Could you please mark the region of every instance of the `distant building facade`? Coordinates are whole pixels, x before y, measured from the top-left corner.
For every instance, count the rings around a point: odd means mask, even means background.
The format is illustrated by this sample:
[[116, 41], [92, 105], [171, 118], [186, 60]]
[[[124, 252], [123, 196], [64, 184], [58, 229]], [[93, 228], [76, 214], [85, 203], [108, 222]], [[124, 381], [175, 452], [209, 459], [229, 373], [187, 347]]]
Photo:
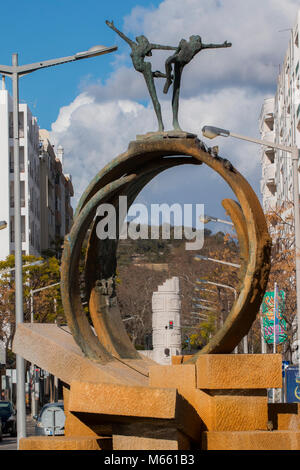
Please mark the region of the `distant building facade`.
[[56, 153], [50, 142], [48, 130], [39, 130], [40, 148], [39, 152], [40, 164], [40, 192], [41, 206], [43, 210], [41, 214], [41, 251], [44, 252], [58, 251], [61, 244], [66, 233], [70, 232], [73, 218], [73, 210], [71, 204], [71, 197], [74, 195], [72, 181], [70, 175], [63, 174], [63, 148], [59, 146]]
[[[300, 148], [300, 9], [297, 15], [297, 20], [295, 25], [291, 32], [290, 40], [283, 64], [277, 80], [277, 89], [274, 98], [265, 99], [263, 104], [259, 121], [261, 138], [288, 146], [296, 145]], [[262, 147], [261, 159], [262, 165], [262, 170], [261, 189], [264, 211], [267, 212], [277, 207], [293, 201], [293, 192], [292, 163], [290, 154], [282, 151], [274, 150], [269, 147]]]
[[156, 362], [163, 365], [170, 365], [172, 362], [172, 356], [181, 355], [181, 326], [180, 322], [181, 308], [180, 290], [178, 277], [172, 277], [171, 279], [167, 279], [162, 285], [158, 286], [158, 290], [152, 294], [152, 340], [153, 350], [138, 351], [152, 359]]
[[[47, 131], [40, 131], [35, 117], [33, 117], [27, 104], [20, 103], [19, 108], [20, 177], [22, 244], [22, 254], [39, 256], [44, 250], [54, 249], [57, 234], [61, 239], [69, 231], [72, 223], [72, 210], [70, 200], [73, 194], [71, 177], [63, 174], [61, 160], [56, 156], [47, 136]], [[0, 91], [0, 150], [1, 160], [0, 183], [1, 211], [0, 218], [7, 222], [7, 228], [0, 231], [0, 260], [5, 259], [8, 255], [13, 254], [15, 249], [14, 244], [15, 240], [14, 227], [14, 172], [13, 129], [13, 106], [12, 99], [4, 85]], [[56, 179], [59, 183], [56, 189]]]

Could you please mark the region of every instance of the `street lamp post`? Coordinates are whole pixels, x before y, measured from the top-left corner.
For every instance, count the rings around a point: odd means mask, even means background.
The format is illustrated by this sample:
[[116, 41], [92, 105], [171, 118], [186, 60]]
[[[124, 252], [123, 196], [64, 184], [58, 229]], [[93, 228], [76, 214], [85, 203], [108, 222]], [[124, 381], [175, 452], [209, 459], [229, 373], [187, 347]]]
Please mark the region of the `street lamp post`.
[[[237, 299], [237, 292], [235, 288], [226, 284], [218, 283], [204, 279], [197, 279], [196, 282], [198, 284], [204, 283], [205, 284], [215, 285], [215, 286], [231, 290], [233, 291], [235, 300]], [[247, 353], [248, 351], [247, 337], [245, 336], [243, 340], [243, 343], [244, 353]], [[234, 351], [236, 354], [237, 350], [237, 346]]]
[[196, 282], [197, 284], [201, 284], [201, 283], [213, 285], [220, 287], [229, 289], [233, 291], [234, 293], [235, 301], [237, 297], [237, 292], [235, 288], [231, 286], [225, 284], [219, 283], [218, 283], [204, 279], [197, 279]]
[[[247, 141], [279, 150], [289, 153], [291, 155], [292, 163], [293, 187], [294, 218], [295, 242], [295, 254], [296, 288], [297, 310], [296, 314], [297, 320], [297, 332], [298, 342], [300, 339], [300, 216], [299, 193], [298, 173], [299, 151], [298, 146], [288, 146], [260, 139], [251, 138], [249, 137], [234, 133], [228, 130], [211, 126], [203, 126], [202, 131], [203, 135], [211, 139], [220, 136], [226, 137], [230, 136], [238, 139]], [[298, 356], [298, 376], [300, 376], [300, 353]]]
[[195, 312], [193, 312], [191, 313], [192, 317], [195, 317], [201, 320], [208, 320], [208, 316], [204, 314]]
[[[18, 123], [19, 103], [19, 77], [30, 73], [40, 69], [95, 56], [105, 54], [114, 51], [117, 47], [94, 46], [87, 51], [78, 53], [71, 56], [49, 60], [23, 65], [18, 65], [18, 54], [12, 54], [12, 66], [0, 65], [0, 74], [12, 78], [13, 102], [13, 129], [14, 151], [14, 223], [15, 239], [14, 243], [15, 247], [15, 299], [16, 325], [23, 322], [24, 318], [23, 309], [23, 291], [22, 268], [22, 245], [21, 222], [20, 180], [19, 143], [19, 127]], [[17, 396], [17, 424], [18, 446], [19, 448], [19, 439], [26, 436], [26, 419], [25, 396], [25, 376], [24, 359], [20, 356], [16, 354]]]
[[194, 304], [193, 303], [193, 307], [198, 308], [202, 310], [202, 309], [211, 311], [215, 311], [217, 310], [210, 307], [200, 304], [196, 304], [198, 303]]
[[[36, 289], [31, 289], [30, 292], [30, 320], [31, 324], [34, 323], [34, 294], [45, 290], [59, 285], [61, 283], [59, 282], [40, 288]], [[32, 408], [31, 413], [34, 417], [37, 413], [35, 395], [35, 391], [32, 382], [31, 397], [31, 406]], [[32, 362], [31, 367], [31, 377], [35, 376], [34, 375], [34, 365]]]
[[[239, 268], [242, 266], [239, 264], [237, 264], [221, 260], [219, 260], [201, 255], [197, 255], [193, 258], [196, 260], [205, 260], [223, 264], [231, 266], [232, 267]], [[247, 334], [243, 339], [243, 347], [244, 353], [248, 353], [248, 347]], [[235, 296], [235, 300], [236, 298], [236, 291], [234, 288]], [[228, 224], [233, 225], [231, 222], [228, 222]]]
[[242, 266], [239, 264], [237, 264], [229, 262], [222, 260], [220, 260], [208, 257], [201, 255], [195, 255], [194, 259], [197, 261], [200, 260], [212, 261], [218, 263], [223, 264], [237, 268], [239, 268]]
[[204, 291], [209, 292], [211, 293], [216, 294], [216, 292], [214, 290], [202, 288], [200, 286], [199, 288], [195, 287], [194, 290], [195, 291], [199, 292], [200, 291]]
[[200, 221], [205, 224], [211, 222], [216, 222], [226, 224], [231, 226], [235, 225], [231, 222], [223, 219], [220, 219], [216, 217], [208, 215], [204, 215], [203, 217], [199, 217]]

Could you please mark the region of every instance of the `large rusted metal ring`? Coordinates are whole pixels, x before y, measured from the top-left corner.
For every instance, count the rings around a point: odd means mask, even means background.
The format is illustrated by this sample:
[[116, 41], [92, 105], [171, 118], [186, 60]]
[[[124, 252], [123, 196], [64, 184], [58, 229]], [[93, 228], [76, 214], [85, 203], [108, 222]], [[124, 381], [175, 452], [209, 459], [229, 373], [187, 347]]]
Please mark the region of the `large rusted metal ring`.
[[[210, 153], [197, 138], [188, 135], [187, 137], [138, 140], [130, 143], [127, 152], [116, 158], [96, 175], [81, 198], [75, 214], [72, 230], [65, 240], [62, 258], [61, 285], [63, 305], [68, 323], [75, 340], [87, 357], [104, 363], [114, 358], [127, 359], [142, 359], [130, 342], [121, 319], [115, 292], [116, 252], [118, 240], [99, 240], [96, 234], [97, 220], [97, 209], [100, 204], [109, 203], [115, 205], [117, 218], [119, 214], [118, 200], [121, 195], [128, 197], [129, 207], [143, 187], [160, 172], [177, 165], [188, 164], [206, 164], [222, 176], [236, 195], [238, 202], [229, 199], [223, 200], [223, 205], [231, 217], [237, 232], [243, 261], [241, 271], [243, 278], [238, 296], [223, 326], [203, 349], [193, 357], [192, 361], [196, 361], [198, 354], [211, 353], [230, 353], [247, 333], [256, 317], [265, 291], [269, 275], [271, 242], [262, 208], [252, 188], [241, 174], [228, 161]], [[83, 310], [80, 290], [80, 257], [84, 240], [89, 227], [91, 227], [85, 262], [85, 294], [89, 304], [90, 320]]]

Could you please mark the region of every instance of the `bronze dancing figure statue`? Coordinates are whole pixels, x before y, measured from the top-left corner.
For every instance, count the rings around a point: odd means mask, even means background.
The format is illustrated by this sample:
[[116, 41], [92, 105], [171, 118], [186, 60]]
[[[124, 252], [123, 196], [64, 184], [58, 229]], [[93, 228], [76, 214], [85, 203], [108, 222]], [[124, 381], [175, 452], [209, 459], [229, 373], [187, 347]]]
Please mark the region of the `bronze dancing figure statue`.
[[154, 82], [154, 78], [159, 77], [166, 78], [165, 74], [158, 71], [152, 72], [151, 63], [144, 60], [146, 56], [152, 56], [152, 49], [172, 50], [176, 50], [176, 47], [153, 44], [149, 42], [147, 38], [143, 35], [136, 37], [136, 42], [130, 39], [115, 27], [113, 22], [106, 21], [106, 24], [120, 36], [124, 40], [128, 43], [132, 51], [130, 55], [135, 69], [143, 74], [154, 108], [158, 121], [159, 127], [159, 131], [163, 131], [164, 129], [162, 118], [160, 103], [159, 103]]
[[181, 130], [178, 120], [178, 112], [181, 77], [184, 66], [188, 64], [193, 59], [196, 54], [204, 49], [219, 48], [224, 48], [231, 47], [232, 44], [226, 41], [222, 44], [203, 44], [200, 35], [192, 35], [188, 40], [182, 39], [176, 49], [175, 53], [167, 59], [165, 63], [166, 75], [166, 81], [163, 92], [167, 93], [172, 81], [172, 64], [174, 64], [174, 72], [173, 93], [172, 100], [173, 122], [174, 129]]

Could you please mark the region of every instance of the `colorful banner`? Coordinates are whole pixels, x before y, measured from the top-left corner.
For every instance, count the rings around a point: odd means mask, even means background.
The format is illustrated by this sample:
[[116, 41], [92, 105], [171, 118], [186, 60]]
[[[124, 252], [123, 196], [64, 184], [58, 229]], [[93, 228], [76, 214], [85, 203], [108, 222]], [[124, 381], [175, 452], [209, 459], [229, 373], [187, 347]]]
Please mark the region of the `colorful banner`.
[[[261, 307], [263, 322], [263, 332], [264, 340], [269, 344], [274, 344], [274, 330], [275, 332], [275, 336], [276, 344], [280, 344], [287, 340], [286, 327], [286, 322], [284, 318], [284, 306], [285, 294], [283, 290], [277, 292], [276, 296], [276, 288], [275, 291], [270, 292], [266, 292], [262, 304], [262, 309]], [[274, 309], [276, 314], [275, 319], [275, 328], [274, 325]]]

